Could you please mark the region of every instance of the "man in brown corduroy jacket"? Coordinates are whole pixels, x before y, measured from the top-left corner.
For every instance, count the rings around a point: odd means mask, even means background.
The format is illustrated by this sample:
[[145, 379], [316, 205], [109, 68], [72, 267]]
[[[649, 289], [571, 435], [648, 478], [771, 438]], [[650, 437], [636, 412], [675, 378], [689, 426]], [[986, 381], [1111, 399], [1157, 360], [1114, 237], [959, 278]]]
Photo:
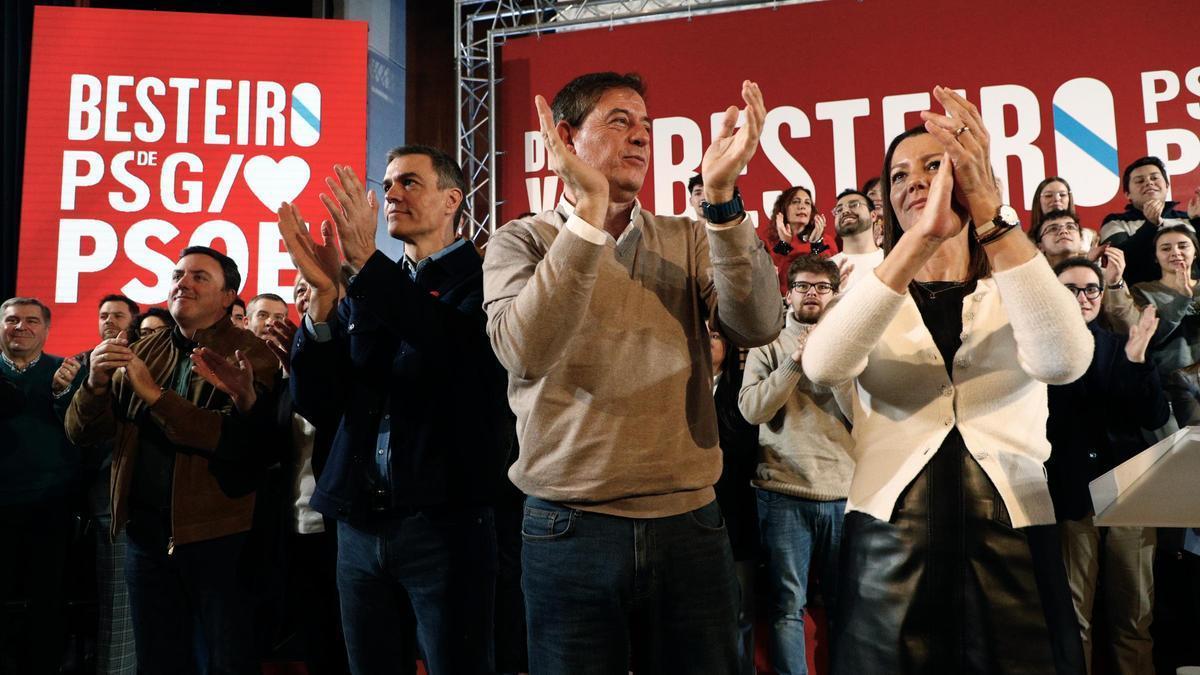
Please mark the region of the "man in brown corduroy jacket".
[[[128, 344], [125, 334], [104, 341], [92, 351], [87, 380], [74, 396], [66, 415], [66, 432], [75, 444], [90, 445], [107, 440], [114, 441], [111, 490], [113, 532], [125, 527], [128, 538], [126, 573], [140, 671], [150, 674], [196, 672], [195, 657], [204, 650], [210, 673], [253, 673], [257, 668], [253, 650], [253, 603], [244, 555], [254, 509], [254, 490], [259, 474], [275, 459], [264, 454], [277, 445], [268, 441], [278, 361], [255, 335], [232, 324], [228, 317], [241, 277], [233, 260], [209, 247], [185, 248], [174, 270], [169, 295], [170, 311], [179, 326]], [[198, 373], [204, 370], [215, 386]]]

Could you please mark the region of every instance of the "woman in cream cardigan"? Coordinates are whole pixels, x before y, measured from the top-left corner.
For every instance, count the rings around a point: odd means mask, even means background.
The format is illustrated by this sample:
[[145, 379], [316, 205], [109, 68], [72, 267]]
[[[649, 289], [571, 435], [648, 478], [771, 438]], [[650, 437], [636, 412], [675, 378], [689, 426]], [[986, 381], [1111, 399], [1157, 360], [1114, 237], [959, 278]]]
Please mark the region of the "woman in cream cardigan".
[[1051, 452], [1045, 436], [1047, 385], [1071, 382], [1087, 371], [1093, 343], [1075, 302], [1001, 203], [989, 162], [989, 138], [976, 108], [956, 93], [938, 86], [933, 93], [947, 113], [922, 112], [926, 124], [894, 139], [886, 154], [883, 175], [886, 260], [842, 297], [810, 335], [803, 357], [803, 368], [813, 382], [830, 386], [853, 380], [855, 461], [843, 537], [840, 613], [834, 624], [833, 673], [1083, 673], [1083, 658], [1058, 543], [1043, 464]]

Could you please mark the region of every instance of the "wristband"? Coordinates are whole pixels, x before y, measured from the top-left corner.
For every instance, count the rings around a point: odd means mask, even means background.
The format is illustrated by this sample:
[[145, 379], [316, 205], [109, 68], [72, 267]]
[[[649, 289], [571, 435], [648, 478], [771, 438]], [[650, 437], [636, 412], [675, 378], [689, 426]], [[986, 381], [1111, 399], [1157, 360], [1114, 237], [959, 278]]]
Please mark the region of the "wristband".
[[711, 204], [706, 201], [702, 201], [701, 208], [704, 216], [709, 223], [716, 225], [727, 223], [744, 214], [745, 210], [739, 189], [735, 187], [733, 197], [730, 201], [719, 204]]

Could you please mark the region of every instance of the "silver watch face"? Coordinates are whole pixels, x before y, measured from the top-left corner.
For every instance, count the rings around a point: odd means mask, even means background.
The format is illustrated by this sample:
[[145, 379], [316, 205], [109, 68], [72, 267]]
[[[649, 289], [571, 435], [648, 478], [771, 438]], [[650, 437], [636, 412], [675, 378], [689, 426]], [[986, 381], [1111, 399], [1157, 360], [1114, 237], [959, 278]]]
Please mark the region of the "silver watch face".
[[1002, 222], [1007, 225], [1013, 226], [1017, 226], [1020, 224], [1018, 212], [1009, 205], [1001, 205], [998, 212], [997, 220]]

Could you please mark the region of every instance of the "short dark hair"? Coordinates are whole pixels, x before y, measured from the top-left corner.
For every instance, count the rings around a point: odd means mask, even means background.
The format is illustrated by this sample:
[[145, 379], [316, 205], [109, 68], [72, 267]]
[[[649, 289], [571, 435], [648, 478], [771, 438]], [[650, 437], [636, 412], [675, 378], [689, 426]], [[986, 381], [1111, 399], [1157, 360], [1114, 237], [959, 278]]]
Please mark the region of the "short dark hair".
[[239, 296], [235, 296], [235, 298], [231, 306], [231, 307], [236, 306], [241, 307], [244, 311], [247, 307], [247, 303]]
[[1196, 234], [1186, 225], [1179, 224], [1160, 228], [1155, 234], [1153, 240], [1153, 245], [1156, 250], [1158, 240], [1167, 234], [1184, 234], [1191, 242], [1193, 247], [1200, 255], [1200, 242], [1198, 242]]
[[[862, 194], [867, 194], [875, 187], [880, 183], [880, 177], [876, 176], [868, 179], [863, 184], [860, 190]], [[877, 207], [881, 205], [875, 205]], [[873, 205], [873, 199], [872, 202]]]
[[287, 305], [288, 303], [279, 295], [272, 293], [260, 293], [252, 298], [247, 305], [252, 304], [257, 301], [262, 299], [274, 301]]
[[18, 296], [9, 299], [0, 304], [0, 315], [11, 306], [36, 306], [40, 308], [43, 320], [47, 326], [51, 324], [51, 311], [49, 307], [36, 298], [32, 297], [22, 297]]
[[140, 312], [140, 308], [136, 302], [126, 296], [119, 294], [108, 294], [101, 298], [96, 308], [102, 307], [106, 302], [122, 302], [126, 305], [132, 317], [136, 317]]
[[223, 290], [231, 290], [237, 293], [241, 282], [241, 275], [235, 262], [228, 256], [208, 246], [189, 246], [181, 251], [179, 259], [192, 255], [205, 255], [215, 260], [220, 266], [224, 279]]
[[853, 195], [861, 197], [866, 203], [870, 211], [873, 207], [873, 202], [865, 192], [852, 188], [848, 188], [838, 194], [835, 199], [835, 204], [844, 197]]
[[1079, 221], [1077, 215], [1071, 211], [1066, 209], [1054, 209], [1044, 214], [1039, 223], [1035, 226], [1031, 226], [1029, 233], [1030, 239], [1037, 243], [1040, 240], [1043, 226], [1048, 221], [1068, 218], [1074, 222], [1079, 227]]
[[1122, 184], [1124, 192], [1128, 193], [1130, 180], [1132, 172], [1138, 168], [1145, 166], [1152, 166], [1157, 167], [1163, 176], [1166, 183], [1170, 185], [1170, 178], [1161, 159], [1154, 156], [1145, 156], [1135, 160], [1123, 169]]
[[620, 74], [611, 71], [586, 74], [576, 77], [556, 93], [551, 106], [555, 123], [565, 121], [572, 127], [579, 127], [605, 92], [611, 89], [624, 88], [632, 90], [645, 99], [645, 85], [640, 75], [633, 73]]
[[704, 185], [703, 177], [701, 174], [697, 174], [689, 178], [687, 185], [687, 192], [690, 194], [697, 185], [702, 186]]
[[840, 276], [837, 264], [831, 260], [818, 255], [808, 254], [796, 258], [788, 267], [787, 276], [789, 286], [794, 280], [796, 275], [802, 272], [825, 275], [836, 293], [840, 287]]
[[146, 309], [144, 313], [138, 315], [134, 323], [135, 328], [140, 337], [142, 333], [141, 328], [142, 324], [146, 318], [153, 317], [159, 318], [169, 327], [176, 325], [175, 319], [167, 309], [160, 307], [151, 307]]
[[1082, 256], [1074, 256], [1061, 261], [1053, 267], [1053, 271], [1056, 277], [1068, 269], [1075, 268], [1086, 268], [1094, 272], [1099, 282], [1100, 287], [1103, 291], [1105, 287], [1104, 275], [1101, 268], [1097, 263]]
[[458, 224], [461, 220], [466, 207], [468, 188], [465, 176], [458, 162], [452, 157], [441, 149], [431, 146], [419, 144], [396, 146], [388, 152], [386, 160], [388, 164], [401, 157], [414, 154], [427, 156], [430, 160], [437, 178], [437, 189], [446, 190], [457, 188], [462, 194], [462, 199], [454, 215], [452, 226], [457, 229]]

